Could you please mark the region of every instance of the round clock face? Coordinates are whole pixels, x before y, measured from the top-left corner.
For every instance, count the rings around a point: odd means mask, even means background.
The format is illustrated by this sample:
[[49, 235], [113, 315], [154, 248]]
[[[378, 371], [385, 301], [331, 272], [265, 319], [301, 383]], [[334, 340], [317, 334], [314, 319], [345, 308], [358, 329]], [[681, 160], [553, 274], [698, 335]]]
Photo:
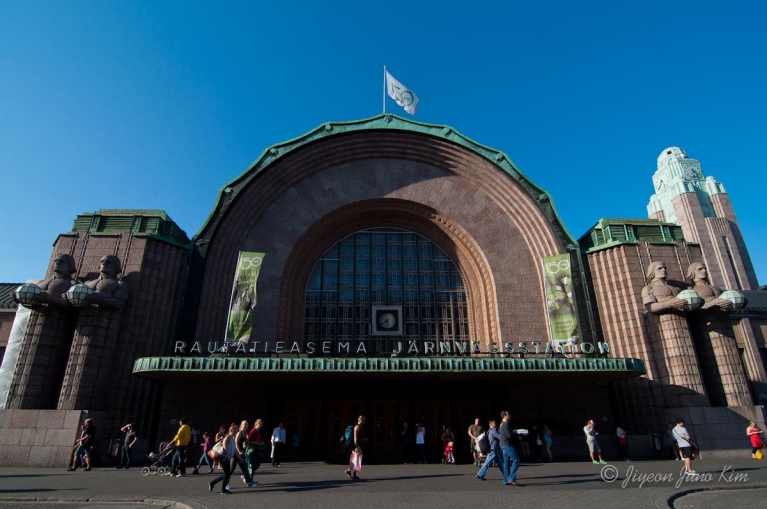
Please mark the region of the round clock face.
[[683, 168], [683, 176], [686, 178], [700, 178], [700, 172], [694, 167], [693, 167], [688, 166]]
[[379, 315], [379, 324], [381, 328], [385, 329], [389, 329], [393, 328], [396, 324], [396, 318], [394, 314], [390, 312], [385, 312]]

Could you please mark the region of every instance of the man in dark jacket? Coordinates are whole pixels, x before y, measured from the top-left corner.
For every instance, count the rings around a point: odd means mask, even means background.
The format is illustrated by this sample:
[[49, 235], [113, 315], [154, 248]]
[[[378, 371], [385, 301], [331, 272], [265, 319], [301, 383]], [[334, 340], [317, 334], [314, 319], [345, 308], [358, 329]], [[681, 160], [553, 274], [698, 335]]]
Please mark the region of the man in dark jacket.
[[[519, 436], [513, 433], [509, 422], [510, 416], [508, 411], [501, 412], [502, 422], [500, 430], [500, 443], [503, 454], [502, 469], [504, 477], [504, 485], [521, 486], [516, 480], [517, 471], [519, 466], [520, 460], [516, 447], [518, 446]], [[509, 462], [512, 462], [511, 472], [509, 472]]]

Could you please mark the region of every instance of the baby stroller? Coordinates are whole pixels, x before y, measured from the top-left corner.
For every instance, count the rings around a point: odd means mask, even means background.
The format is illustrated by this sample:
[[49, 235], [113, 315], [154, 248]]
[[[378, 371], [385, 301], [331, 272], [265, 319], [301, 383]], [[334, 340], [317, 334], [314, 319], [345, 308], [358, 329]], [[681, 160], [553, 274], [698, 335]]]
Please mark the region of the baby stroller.
[[163, 475], [170, 470], [170, 465], [169, 465], [171, 458], [175, 451], [175, 446], [165, 451], [167, 445], [166, 441], [159, 444], [158, 453], [150, 452], [147, 456], [147, 458], [152, 464], [141, 469], [141, 474], [145, 476], [152, 474]]

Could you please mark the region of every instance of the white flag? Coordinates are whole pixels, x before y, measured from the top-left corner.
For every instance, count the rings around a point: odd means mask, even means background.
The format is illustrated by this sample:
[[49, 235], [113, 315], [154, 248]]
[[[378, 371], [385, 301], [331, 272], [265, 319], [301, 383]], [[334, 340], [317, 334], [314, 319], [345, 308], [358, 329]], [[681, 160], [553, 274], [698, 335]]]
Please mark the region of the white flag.
[[387, 72], [385, 70], [387, 93], [400, 106], [404, 108], [406, 112], [412, 115], [416, 114], [418, 104], [419, 100], [415, 93], [403, 85]]

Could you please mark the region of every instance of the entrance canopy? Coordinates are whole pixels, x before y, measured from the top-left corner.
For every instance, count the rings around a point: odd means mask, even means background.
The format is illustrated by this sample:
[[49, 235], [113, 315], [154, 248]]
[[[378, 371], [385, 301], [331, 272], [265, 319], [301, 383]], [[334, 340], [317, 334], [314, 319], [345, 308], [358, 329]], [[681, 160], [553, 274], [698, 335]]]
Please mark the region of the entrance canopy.
[[425, 380], [430, 381], [472, 381], [485, 380], [533, 383], [543, 380], [563, 382], [574, 381], [604, 383], [643, 375], [646, 371], [643, 360], [628, 358], [491, 358], [471, 357], [427, 358], [293, 358], [191, 357], [146, 357], [135, 360], [133, 373], [139, 376], [165, 382], [189, 382], [194, 381], [210, 383], [260, 380], [321, 382], [342, 380], [389, 381]]

